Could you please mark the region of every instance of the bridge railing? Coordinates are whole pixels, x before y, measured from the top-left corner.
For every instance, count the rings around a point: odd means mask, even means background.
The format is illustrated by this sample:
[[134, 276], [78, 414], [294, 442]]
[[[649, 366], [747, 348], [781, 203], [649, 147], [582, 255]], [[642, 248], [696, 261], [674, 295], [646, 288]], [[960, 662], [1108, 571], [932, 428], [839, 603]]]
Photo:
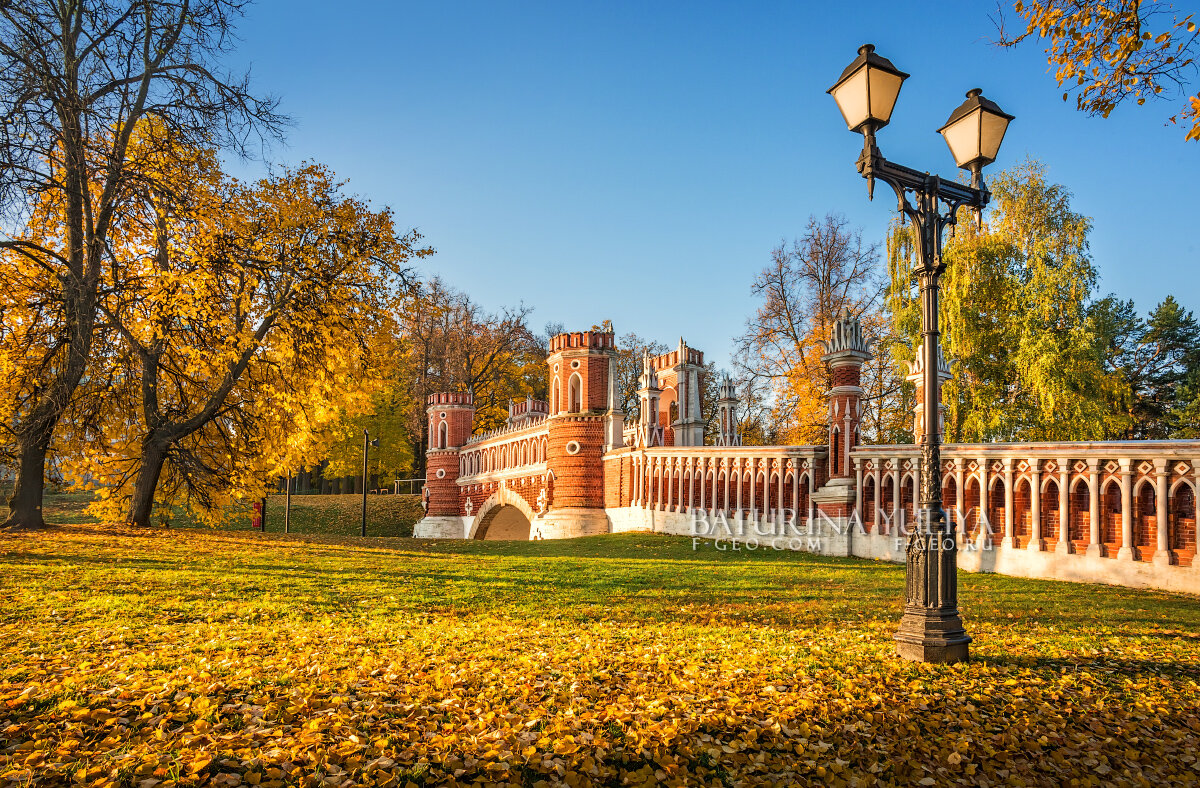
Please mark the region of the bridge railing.
[[[1200, 483], [1200, 441], [1117, 441], [1103, 442], [948, 444], [942, 448], [943, 503], [964, 538], [983, 539], [999, 547], [1191, 566], [1196, 550], [1196, 498]], [[918, 446], [859, 446], [851, 453], [857, 478], [857, 511], [869, 533], [894, 533], [902, 521], [912, 522], [919, 505], [920, 456]]]

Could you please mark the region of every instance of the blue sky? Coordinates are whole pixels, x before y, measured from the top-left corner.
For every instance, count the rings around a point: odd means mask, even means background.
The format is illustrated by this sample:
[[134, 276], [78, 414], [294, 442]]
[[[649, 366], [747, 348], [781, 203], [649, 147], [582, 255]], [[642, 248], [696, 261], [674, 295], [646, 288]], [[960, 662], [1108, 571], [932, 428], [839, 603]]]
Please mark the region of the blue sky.
[[1171, 292], [1189, 308], [1200, 308], [1195, 177], [1200, 171], [1200, 146], [1164, 122], [1180, 102], [1120, 110], [1107, 120], [1085, 116], [1061, 99], [1038, 44], [998, 50], [991, 2], [881, 3], [733, 2], [404, 2], [259, 0], [241, 26], [238, 59], [250, 61], [257, 90], [276, 94], [296, 123], [285, 146], [271, 152], [275, 162], [321, 161], [349, 181], [349, 190], [394, 209], [400, 225], [417, 227], [439, 252], [425, 266], [491, 309], [522, 302], [533, 307], [535, 327], [557, 320], [576, 330], [610, 318], [618, 330], [673, 342], [681, 335], [722, 365], [754, 304], [749, 285], [779, 241], [800, 235], [808, 216], [841, 211], [871, 240], [881, 242], [895, 204], [884, 189], [873, 204], [853, 166], [862, 138], [848, 132], [826, 90], [866, 41], [909, 74], [890, 126], [880, 133], [880, 148], [892, 160], [952, 177], [956, 171], [937, 129], [973, 86], [1015, 116], [994, 171], [1032, 155], [1048, 164], [1050, 178], [1074, 192], [1074, 208], [1093, 219], [1092, 250], [1104, 291], [1135, 299], [1143, 313]]

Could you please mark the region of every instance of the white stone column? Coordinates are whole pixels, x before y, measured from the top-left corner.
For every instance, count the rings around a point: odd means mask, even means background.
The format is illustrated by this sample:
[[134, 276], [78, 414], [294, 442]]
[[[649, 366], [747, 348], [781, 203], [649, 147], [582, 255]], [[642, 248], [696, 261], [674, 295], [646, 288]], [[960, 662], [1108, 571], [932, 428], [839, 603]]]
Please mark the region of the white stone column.
[[1168, 519], [1168, 491], [1169, 473], [1167, 469], [1167, 463], [1165, 459], [1155, 459], [1155, 468], [1156, 526], [1156, 548], [1152, 560], [1153, 565], [1168, 566], [1172, 563], [1169, 546]]
[[1041, 485], [1039, 461], [1035, 459], [1031, 461], [1031, 487], [1031, 537], [1027, 549], [1031, 551], [1042, 551], [1041, 504]]
[[662, 510], [663, 494], [663, 476], [664, 464], [661, 460], [656, 458], [655, 465], [657, 472], [658, 482], [656, 486], [657, 488], [655, 494], [654, 508], [657, 510]]
[[758, 468], [758, 462], [756, 458], [750, 460], [750, 474], [749, 503], [750, 512], [752, 521], [756, 520], [758, 514], [755, 508], [756, 502], [756, 487]]
[[737, 481], [736, 500], [735, 518], [740, 521], [742, 517], [742, 491], [743, 483], [742, 474], [744, 470], [740, 460], [737, 465], [737, 473], [738, 477]]
[[1131, 469], [1132, 461], [1126, 457], [1118, 460], [1120, 467], [1122, 522], [1122, 545], [1118, 552], [1117, 560], [1123, 560], [1130, 561], [1134, 560], [1133, 543], [1132, 498], [1132, 473]]
[[954, 530], [959, 533], [959, 542], [967, 538], [965, 517], [964, 460], [954, 460], [954, 476], [956, 484], [956, 506]]
[[675, 510], [679, 512], [685, 511], [685, 504], [683, 495], [684, 487], [684, 476], [686, 472], [686, 465], [682, 459], [678, 461], [679, 471], [679, 478]]
[[977, 524], [979, 532], [978, 539], [980, 546], [986, 546], [993, 542], [991, 531], [989, 508], [989, 480], [990, 464], [986, 458], [978, 458], [980, 468], [979, 475], [979, 497], [977, 515]]
[[675, 479], [676, 477], [676, 464], [674, 460], [668, 460], [666, 464], [667, 469], [666, 480], [666, 486], [665, 511], [674, 511], [677, 507], [678, 499], [676, 493], [677, 484]]
[[899, 457], [893, 458], [893, 504], [892, 527], [891, 533], [899, 535], [899, 525], [902, 515], [901, 467], [901, 461]]
[[[1194, 515], [1197, 507], [1197, 502], [1200, 497], [1200, 457], [1196, 457], [1191, 460], [1193, 475], [1193, 497]], [[1200, 560], [1194, 557], [1190, 568], [1192, 572], [1200, 574]]]
[[1098, 460], [1088, 460], [1089, 480], [1089, 543], [1085, 555], [1097, 557], [1102, 556], [1102, 548], [1100, 530], [1102, 519], [1102, 513], [1100, 509], [1100, 466]]
[[[726, 462], [725, 473], [725, 497], [720, 499], [721, 503], [721, 511], [727, 514], [730, 507], [730, 468], [728, 468], [728, 462]], [[718, 494], [716, 494], [716, 488], [721, 482], [721, 471], [720, 462], [713, 470], [713, 509], [716, 510], [716, 501], [718, 501]]]
[[854, 460], [856, 481], [855, 498], [855, 512], [860, 523], [862, 523], [863, 517], [863, 502], [862, 498], [863, 486], [863, 476], [862, 459], [856, 457]]
[[882, 474], [881, 461], [878, 457], [873, 459], [874, 473], [873, 495], [874, 497], [872, 533], [879, 533], [881, 516], [880, 515], [882, 490]]
[[778, 480], [777, 503], [774, 519], [777, 529], [783, 515], [786, 466], [786, 458], [780, 457], [778, 460], [779, 465], [778, 470]]
[[1014, 518], [1014, 497], [1012, 461], [1009, 457], [1002, 460], [1005, 486], [1005, 534], [1001, 543], [1002, 547], [1010, 548], [1014, 547], [1014, 535], [1015, 531]]
[[793, 459], [791, 471], [793, 478], [793, 489], [792, 506], [794, 523], [800, 523], [801, 513], [799, 510], [799, 480], [800, 464], [798, 460]]
[[809, 469], [807, 477], [808, 485], [808, 508], [810, 512], [813, 506], [812, 497], [815, 491], [815, 475], [816, 463], [814, 454], [809, 461]]
[[[692, 465], [690, 474], [688, 474], [688, 510], [685, 511], [691, 511], [691, 501], [696, 500], [696, 465]], [[700, 507], [704, 510], [704, 477], [700, 476]]]
[[1070, 541], [1069, 522], [1070, 511], [1069, 502], [1069, 468], [1067, 459], [1059, 459], [1057, 463], [1059, 468], [1059, 529], [1058, 541], [1055, 552], [1065, 554], [1070, 553], [1072, 546]]

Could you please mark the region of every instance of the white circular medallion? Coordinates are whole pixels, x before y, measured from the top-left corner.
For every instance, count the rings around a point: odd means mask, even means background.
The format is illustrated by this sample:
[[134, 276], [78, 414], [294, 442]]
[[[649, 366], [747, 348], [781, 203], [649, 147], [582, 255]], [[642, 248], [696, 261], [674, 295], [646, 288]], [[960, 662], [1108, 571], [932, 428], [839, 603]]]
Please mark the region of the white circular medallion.
[[445, 477], [446, 473], [445, 469], [438, 469], [436, 473], [436, 478], [441, 479]]
[[576, 441], [570, 441], [566, 444], [565, 451], [570, 455], [574, 455], [578, 454], [581, 448], [580, 444]]

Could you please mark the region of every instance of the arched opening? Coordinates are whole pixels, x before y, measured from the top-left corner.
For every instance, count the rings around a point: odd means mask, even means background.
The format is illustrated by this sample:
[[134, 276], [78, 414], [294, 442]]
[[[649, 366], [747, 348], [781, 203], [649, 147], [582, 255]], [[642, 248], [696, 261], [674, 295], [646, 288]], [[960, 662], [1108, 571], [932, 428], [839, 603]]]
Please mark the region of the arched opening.
[[902, 484], [901, 495], [901, 505], [905, 524], [907, 528], [912, 528], [916, 527], [917, 487], [918, 482], [915, 474], [908, 477]]
[[476, 532], [475, 539], [480, 540], [512, 540], [529, 541], [531, 532], [531, 523], [524, 513], [518, 507], [506, 504], [494, 508], [485, 515]]
[[1136, 513], [1134, 519], [1135, 530], [1134, 534], [1135, 558], [1142, 561], [1150, 561], [1156, 548], [1157, 541], [1157, 520], [1155, 491], [1151, 482], [1144, 482], [1139, 488], [1136, 498]]
[[573, 373], [569, 381], [568, 390], [568, 412], [573, 413], [578, 413], [582, 411], [582, 380], [578, 373]]
[[952, 529], [957, 530], [960, 516], [962, 514], [958, 511], [957, 500], [957, 481], [953, 475], [947, 474], [943, 477], [942, 507], [946, 515], [948, 524]]
[[997, 476], [989, 490], [988, 521], [987, 526], [990, 530], [993, 542], [1004, 538], [1006, 526], [1006, 511], [1005, 506], [1006, 494], [1005, 481]]
[[1041, 536], [1045, 550], [1053, 552], [1057, 545], [1059, 534], [1060, 519], [1059, 500], [1059, 488], [1057, 480], [1051, 479], [1046, 482], [1041, 494]]
[[1173, 492], [1170, 502], [1169, 514], [1171, 545], [1180, 566], [1191, 566], [1196, 552], [1196, 507], [1195, 494], [1191, 486], [1185, 481], [1181, 481]]
[[560, 386], [559, 379], [555, 377], [551, 385], [551, 413], [556, 414], [560, 412]]
[[974, 476], [970, 476], [964, 484], [964, 512], [962, 516], [963, 530], [972, 538], [977, 538], [980, 533], [980, 527], [983, 517], [980, 510], [981, 496], [980, 480]]
[[802, 527], [810, 520], [810, 512], [809, 477], [808, 472], [804, 472], [797, 479], [798, 490], [797, 501], [798, 511], [796, 515], [796, 523], [797, 527]]
[[439, 425], [438, 430], [438, 438], [437, 447], [440, 449], [446, 449], [448, 445], [448, 424], [443, 420]]
[[835, 427], [831, 432], [830, 455], [830, 463], [828, 473], [829, 477], [839, 476], [841, 473], [841, 463], [840, 458], [841, 446], [840, 433], [839, 429]]
[[1102, 489], [1101, 504], [1101, 539], [1106, 557], [1115, 558], [1122, 544], [1122, 507], [1120, 486], [1115, 479], [1111, 479]]
[[861, 508], [863, 521], [863, 527], [866, 532], [870, 533], [874, 531], [875, 515], [875, 495], [876, 481], [874, 475], [866, 477], [862, 492], [862, 504]]
[[1079, 477], [1070, 489], [1068, 501], [1069, 505], [1069, 518], [1068, 525], [1069, 537], [1076, 553], [1084, 553], [1090, 543], [1091, 507], [1089, 483]]
[[1023, 548], [1027, 546], [1032, 534], [1032, 498], [1031, 485], [1029, 479], [1021, 478], [1014, 484], [1013, 527], [1013, 546]]
[[880, 533], [895, 532], [896, 513], [895, 508], [895, 488], [892, 474], [888, 473], [883, 478], [881, 492]]

